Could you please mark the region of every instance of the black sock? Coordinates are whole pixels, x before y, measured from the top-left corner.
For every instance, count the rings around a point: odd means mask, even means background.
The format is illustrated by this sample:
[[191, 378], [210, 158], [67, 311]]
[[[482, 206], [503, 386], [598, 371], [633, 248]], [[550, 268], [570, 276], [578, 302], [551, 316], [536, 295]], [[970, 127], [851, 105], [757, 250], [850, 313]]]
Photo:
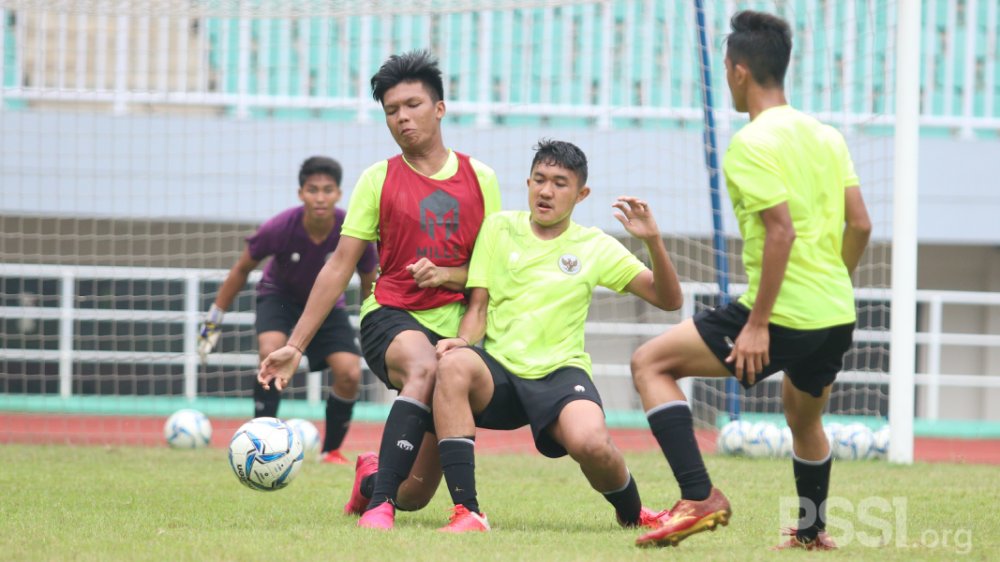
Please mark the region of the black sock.
[[449, 491], [454, 505], [462, 505], [473, 513], [480, 513], [475, 484], [475, 467], [474, 436], [468, 437], [442, 439], [439, 443], [441, 464]]
[[336, 395], [331, 388], [326, 407], [326, 427], [322, 451], [326, 453], [340, 448], [348, 431], [353, 410], [356, 400], [349, 400]]
[[638, 525], [640, 519], [641, 505], [641, 501], [635, 481], [629, 471], [628, 476], [628, 480], [624, 487], [618, 490], [603, 493], [604, 497], [614, 506], [620, 519], [628, 526], [633, 526]]
[[711, 492], [712, 484], [704, 464], [693, 430], [693, 422], [690, 407], [686, 401], [675, 401], [663, 404], [650, 410], [647, 414], [650, 427], [668, 462], [681, 489], [681, 496], [683, 500], [702, 501], [708, 498]]
[[[799, 515], [800, 519], [796, 536], [801, 542], [810, 542], [816, 539], [818, 533], [825, 530], [826, 516], [824, 503], [827, 499], [832, 463], [832, 450], [825, 460], [817, 461], [806, 461], [793, 455], [793, 467], [797, 490], [800, 500], [800, 506]], [[810, 502], [815, 508], [816, 517], [815, 521], [808, 521], [804, 519], [807, 513], [806, 502]]]
[[278, 390], [272, 382], [270, 390], [264, 389], [262, 385], [255, 381], [253, 395], [255, 403], [255, 412], [254, 417], [277, 417], [278, 409], [281, 399], [281, 391]]
[[370, 504], [368, 508], [370, 510], [386, 502], [395, 503], [399, 487], [409, 475], [418, 454], [432, 415], [428, 406], [408, 397], [398, 397], [393, 404], [386, 422], [380, 446], [378, 475]]
[[364, 477], [363, 476], [360, 486], [360, 492], [362, 496], [370, 499], [373, 496], [377, 473], [373, 473], [369, 475]]

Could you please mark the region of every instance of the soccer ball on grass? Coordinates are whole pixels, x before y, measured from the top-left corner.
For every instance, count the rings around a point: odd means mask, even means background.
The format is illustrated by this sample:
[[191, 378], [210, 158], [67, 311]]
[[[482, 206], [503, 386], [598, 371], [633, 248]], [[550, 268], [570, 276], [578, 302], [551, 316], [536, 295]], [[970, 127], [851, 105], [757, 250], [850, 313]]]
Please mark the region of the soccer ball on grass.
[[274, 491], [288, 486], [300, 470], [304, 456], [302, 441], [293, 429], [282, 421], [274, 418], [261, 417], [250, 421], [239, 428], [232, 439], [229, 448], [229, 456], [232, 470], [242, 484], [254, 490], [263, 491]]
[[164, 430], [164, 436], [166, 441], [171, 448], [184, 449], [196, 449], [206, 447], [210, 442], [212, 434], [212, 427], [207, 417], [199, 411], [191, 409], [183, 409], [172, 414], [165, 423]]

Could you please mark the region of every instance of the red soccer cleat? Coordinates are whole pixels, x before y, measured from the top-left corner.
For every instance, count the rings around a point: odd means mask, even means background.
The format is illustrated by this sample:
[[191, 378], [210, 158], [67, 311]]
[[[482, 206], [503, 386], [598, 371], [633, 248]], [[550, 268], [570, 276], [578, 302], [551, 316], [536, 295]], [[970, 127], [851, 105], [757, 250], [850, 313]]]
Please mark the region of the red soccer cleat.
[[361, 482], [364, 477], [377, 472], [378, 468], [378, 455], [372, 451], [359, 456], [356, 465], [356, 472], [354, 484], [351, 496], [344, 508], [345, 515], [362, 515], [365, 511], [370, 503], [370, 499], [363, 496], [360, 491]]
[[640, 511], [640, 518], [638, 524], [634, 525], [627, 525], [621, 518], [616, 509], [616, 519], [619, 525], [624, 528], [633, 528], [640, 527], [652, 529], [657, 529], [666, 521], [669, 516], [669, 511], [665, 510], [660, 512], [656, 512], [643, 506]]
[[802, 542], [796, 535], [797, 529], [793, 528], [783, 528], [780, 533], [784, 536], [791, 536], [789, 540], [779, 545], [772, 548], [772, 550], [778, 550], [794, 548], [801, 548], [810, 551], [821, 551], [836, 550], [837, 546], [832, 539], [829, 534], [824, 531], [819, 532], [815, 540], [807, 542]]
[[485, 513], [481, 514], [477, 514], [470, 511], [461, 504], [454, 506], [447, 526], [438, 529], [438, 532], [453, 533], [459, 533], [483, 531], [487, 532], [491, 530]]
[[328, 452], [321, 456], [320, 462], [325, 463], [346, 465], [350, 464], [348, 459], [341, 454], [339, 450], [333, 450]]
[[363, 528], [386, 530], [391, 530], [394, 526], [394, 508], [389, 502], [385, 502], [368, 511], [365, 511], [359, 520], [357, 526]]
[[714, 531], [718, 525], [727, 525], [731, 516], [731, 509], [727, 498], [716, 488], [712, 488], [710, 495], [706, 500], [700, 501], [681, 500], [672, 508], [660, 527], [643, 535], [637, 539], [636, 545], [644, 547], [659, 546], [676, 546], [680, 541], [689, 536], [707, 530]]

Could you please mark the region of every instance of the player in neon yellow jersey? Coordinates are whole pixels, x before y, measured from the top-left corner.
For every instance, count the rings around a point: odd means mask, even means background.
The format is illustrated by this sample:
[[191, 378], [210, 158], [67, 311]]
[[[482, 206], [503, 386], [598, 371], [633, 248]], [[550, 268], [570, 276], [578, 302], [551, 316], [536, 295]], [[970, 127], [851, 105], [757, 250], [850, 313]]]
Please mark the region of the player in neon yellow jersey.
[[722, 161], [727, 185], [744, 241], [743, 260], [750, 286], [737, 302], [700, 313], [641, 346], [632, 357], [632, 374], [651, 428], [681, 488], [681, 497], [662, 526], [638, 538], [639, 546], [671, 546], [690, 535], [727, 523], [732, 512], [728, 500], [711, 482], [694, 439], [690, 407], [676, 380], [691, 376], [725, 378], [734, 376], [746, 387], [783, 370], [782, 406], [793, 435], [793, 469], [804, 516], [781, 548], [836, 549], [825, 530], [825, 508], [832, 461], [820, 418], [854, 335], [855, 307], [851, 278], [868, 241], [871, 226], [846, 143], [838, 131], [788, 106], [782, 85], [793, 45], [790, 24], [771, 14], [746, 10], [733, 16], [725, 61], [728, 81], [736, 111], [749, 113], [751, 122], [735, 134]]
[[[637, 486], [605, 425], [601, 399], [592, 379], [590, 357], [584, 350], [584, 327], [594, 288], [599, 285], [623, 293], [631, 293], [664, 310], [676, 310], [682, 303], [681, 287], [648, 204], [633, 197], [621, 197], [612, 205], [621, 211], [615, 214], [628, 232], [646, 243], [652, 264], [652, 272], [618, 241], [597, 228], [585, 228], [570, 220], [575, 205], [588, 197], [586, 156], [578, 147], [566, 142], [542, 140], [537, 147], [528, 182], [530, 212], [500, 212], [485, 219], [476, 243], [466, 285], [472, 289], [469, 308], [462, 320], [457, 337], [438, 341], [439, 365], [434, 400], [442, 467], [455, 508], [446, 532], [489, 531], [486, 515], [480, 511], [475, 489], [474, 442], [476, 427], [505, 430], [530, 425], [538, 451], [553, 459], [569, 454], [580, 466], [590, 484], [614, 506], [619, 524], [655, 528], [666, 512], [657, 513], [642, 506]], [[468, 346], [485, 337], [485, 349]]]

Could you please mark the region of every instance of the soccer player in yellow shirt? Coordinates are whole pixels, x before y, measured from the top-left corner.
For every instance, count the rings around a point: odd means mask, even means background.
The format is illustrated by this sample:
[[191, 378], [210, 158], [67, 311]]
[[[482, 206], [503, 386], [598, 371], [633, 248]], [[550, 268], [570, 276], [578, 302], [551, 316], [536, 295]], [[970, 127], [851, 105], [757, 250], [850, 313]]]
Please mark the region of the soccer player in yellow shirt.
[[793, 468], [801, 507], [798, 528], [784, 530], [791, 538], [777, 548], [835, 549], [826, 531], [823, 504], [827, 497], [832, 461], [820, 418], [833, 384], [851, 345], [856, 314], [851, 277], [867, 244], [871, 226], [847, 146], [840, 132], [788, 106], [782, 86], [792, 47], [792, 32], [787, 22], [767, 13], [744, 11], [733, 15], [725, 60], [727, 78], [736, 110], [750, 114], [751, 122], [734, 135], [723, 160], [727, 186], [744, 242], [743, 261], [750, 282], [747, 292], [727, 306], [704, 311], [638, 348], [632, 359], [633, 378], [652, 429], [681, 488], [681, 499], [672, 509], [664, 525], [638, 538], [639, 546], [670, 546], [692, 534], [727, 523], [732, 511], [726, 497], [712, 485], [695, 441], [690, 408], [676, 381], [684, 377], [736, 377], [746, 389], [775, 372], [785, 371], [781, 395], [786, 419], [793, 434]]
[[[584, 327], [594, 288], [599, 285], [623, 294], [629, 292], [660, 308], [675, 311], [682, 303], [681, 287], [648, 204], [633, 197], [619, 197], [615, 215], [630, 234], [646, 243], [652, 264], [652, 272], [615, 239], [596, 228], [585, 228], [571, 221], [573, 207], [588, 196], [586, 156], [579, 148], [567, 142], [543, 141], [538, 144], [527, 182], [530, 212], [498, 212], [485, 220], [477, 240], [465, 285], [471, 289], [470, 304], [455, 338], [440, 340], [436, 346], [440, 357], [434, 400], [442, 468], [455, 506], [450, 522], [441, 532], [489, 531], [486, 515], [480, 511], [475, 487], [474, 442], [476, 427], [508, 430], [530, 425], [538, 451], [552, 459], [568, 455], [578, 462], [589, 483], [613, 505], [620, 525], [656, 527], [664, 515], [642, 507], [637, 487], [606, 427], [600, 396], [592, 380], [590, 356], [584, 351]], [[485, 336], [485, 349], [469, 347]]]

